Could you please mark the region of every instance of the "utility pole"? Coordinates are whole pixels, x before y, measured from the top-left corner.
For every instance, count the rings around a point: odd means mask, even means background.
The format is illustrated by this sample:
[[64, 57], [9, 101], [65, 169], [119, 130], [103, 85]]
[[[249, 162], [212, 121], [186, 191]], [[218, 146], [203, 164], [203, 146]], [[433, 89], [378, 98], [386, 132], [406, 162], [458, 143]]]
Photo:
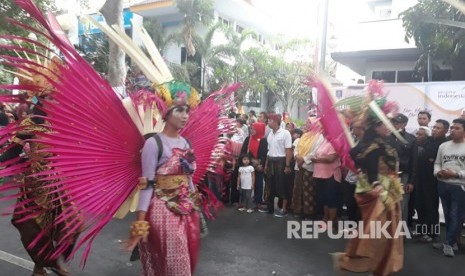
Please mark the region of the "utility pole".
[[[322, 0], [323, 2], [324, 3], [320, 3], [320, 8], [319, 6], [320, 11], [319, 13], [321, 17], [322, 21], [318, 23], [321, 24], [321, 29], [320, 46], [319, 57], [318, 72], [321, 73], [325, 71], [325, 67], [326, 47], [327, 34], [328, 16], [328, 12], [329, 0]], [[323, 8], [322, 12], [321, 8]]]

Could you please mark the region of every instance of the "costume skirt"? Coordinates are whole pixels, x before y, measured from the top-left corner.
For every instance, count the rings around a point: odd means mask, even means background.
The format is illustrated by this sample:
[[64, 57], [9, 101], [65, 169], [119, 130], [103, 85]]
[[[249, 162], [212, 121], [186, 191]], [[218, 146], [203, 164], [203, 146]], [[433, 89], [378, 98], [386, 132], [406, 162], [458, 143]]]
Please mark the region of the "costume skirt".
[[143, 271], [143, 275], [150, 276], [179, 276], [192, 275], [195, 269], [199, 254], [200, 242], [200, 219], [198, 211], [194, 211], [187, 215], [181, 215], [170, 211], [166, 206], [166, 202], [154, 196], [150, 204], [147, 216], [150, 226], [147, 243], [141, 243], [139, 248]]

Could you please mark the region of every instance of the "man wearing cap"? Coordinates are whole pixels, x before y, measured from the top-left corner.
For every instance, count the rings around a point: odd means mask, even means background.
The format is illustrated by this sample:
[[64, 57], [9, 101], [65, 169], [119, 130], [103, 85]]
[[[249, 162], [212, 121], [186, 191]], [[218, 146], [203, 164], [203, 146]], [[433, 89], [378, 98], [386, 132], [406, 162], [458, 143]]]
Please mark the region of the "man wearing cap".
[[[288, 130], [280, 128], [281, 120], [281, 114], [271, 114], [268, 118], [268, 124], [272, 131], [270, 133], [267, 138], [268, 146], [268, 152], [267, 159], [265, 163], [265, 169], [269, 194], [268, 197], [268, 204], [267, 209], [260, 209], [259, 211], [263, 212], [274, 213], [275, 216], [279, 217], [283, 217], [287, 215], [287, 203], [289, 198], [287, 185], [289, 184], [285, 182], [285, 174], [289, 174], [291, 170], [290, 166], [293, 155], [292, 144], [292, 138], [290, 133]], [[274, 200], [276, 196], [283, 200], [282, 209], [274, 212]]]
[[399, 169], [401, 181], [404, 186], [404, 195], [401, 203], [402, 219], [411, 223], [408, 206], [410, 198], [410, 193], [413, 191], [416, 180], [417, 166], [417, 149], [415, 136], [406, 132], [405, 128], [408, 122], [408, 117], [403, 114], [399, 113], [392, 120], [394, 127], [398, 130], [400, 134], [407, 142], [406, 144], [401, 141], [392, 133], [388, 138], [388, 143], [397, 151], [399, 159]]

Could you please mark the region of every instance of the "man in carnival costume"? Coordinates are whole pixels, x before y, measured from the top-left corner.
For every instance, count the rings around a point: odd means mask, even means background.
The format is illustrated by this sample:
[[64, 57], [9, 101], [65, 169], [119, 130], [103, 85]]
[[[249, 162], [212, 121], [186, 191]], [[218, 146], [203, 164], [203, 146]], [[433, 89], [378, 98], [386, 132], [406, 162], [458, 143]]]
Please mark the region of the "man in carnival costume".
[[[0, 85], [0, 89], [17, 89], [37, 92], [50, 90], [57, 92], [49, 99], [40, 97], [42, 115], [46, 114], [48, 132], [34, 132], [38, 137], [24, 137], [33, 149], [35, 141], [43, 144], [40, 153], [45, 155], [44, 160], [53, 163], [53, 166], [42, 165], [31, 177], [44, 177], [44, 182], [32, 178], [32, 183], [47, 184], [46, 189], [34, 186], [25, 191], [29, 186], [18, 182], [6, 183], [0, 187], [0, 192], [21, 189], [17, 196], [28, 198], [16, 204], [17, 214], [22, 216], [15, 224], [29, 221], [44, 213], [41, 209], [55, 208], [54, 217], [37, 221], [44, 226], [35, 228], [29, 239], [23, 241], [28, 250], [34, 250], [44, 263], [36, 262], [36, 275], [45, 275], [44, 267], [51, 267], [60, 275], [67, 275], [56, 262], [61, 255], [69, 260], [84, 246], [80, 265], [85, 266], [94, 239], [113, 217], [123, 217], [128, 210], [138, 210], [138, 220], [133, 224], [127, 248], [133, 248], [142, 238], [141, 252], [145, 275], [192, 275], [198, 255], [200, 228], [199, 210], [211, 217], [209, 206], [216, 207], [215, 196], [201, 183], [205, 173], [213, 167], [218, 157], [213, 152], [221, 153], [224, 142], [220, 138], [231, 129], [232, 123], [224, 116], [233, 105], [232, 94], [239, 86], [234, 85], [213, 93], [200, 104], [198, 94], [187, 84], [174, 80], [153, 42], [147, 46], [153, 60], [136, 50], [137, 46], [113, 30], [112, 39], [122, 41], [125, 50], [132, 53], [131, 57], [151, 82], [157, 93], [141, 90], [122, 102], [107, 82], [77, 53], [56, 28], [53, 15], [46, 18], [31, 0], [14, 1], [38, 23], [40, 30], [13, 20], [8, 22], [29, 29], [53, 45], [63, 61], [60, 65], [44, 54], [53, 51], [52, 47], [18, 36], [0, 35], [0, 38], [22, 40], [33, 45], [34, 51], [22, 45], [0, 45], [1, 49], [15, 50], [18, 56], [3, 56], [3, 64], [19, 70], [21, 76], [41, 75], [47, 82], [13, 85]], [[1, 160], [0, 165], [7, 168], [0, 171], [0, 177], [7, 177], [28, 172], [37, 160], [32, 154], [28, 161], [22, 163], [14, 158]], [[27, 128], [21, 126], [10, 126], [0, 130], [1, 141], [14, 137], [10, 133]], [[13, 95], [0, 95], [0, 102], [25, 102], [21, 98]], [[32, 55], [43, 57], [46, 64], [54, 64], [58, 70], [50, 69], [28, 57]], [[138, 187], [142, 188], [138, 208], [125, 204], [137, 198]], [[145, 140], [143, 135], [163, 129], [162, 133]], [[149, 39], [145, 29], [143, 36], [145, 44]], [[146, 184], [138, 178], [142, 175], [147, 179]], [[167, 235], [176, 240], [164, 239], [162, 235]], [[52, 237], [47, 234], [51, 231], [57, 235]], [[17, 149], [15, 144], [6, 150]], [[29, 55], [20, 56], [27, 51]]]
[[[200, 238], [200, 220], [198, 211], [200, 207], [200, 200], [198, 192], [192, 182], [192, 177], [195, 167], [195, 159], [189, 141], [180, 135], [179, 131], [186, 126], [189, 116], [189, 110], [199, 103], [194, 99], [188, 102], [191, 89], [188, 85], [177, 83], [179, 87], [172, 85], [169, 90], [164, 85], [165, 95], [172, 103], [164, 115], [165, 126], [162, 132], [155, 137], [148, 138], [142, 150], [142, 165], [143, 185], [148, 187], [141, 189], [137, 211], [137, 221], [132, 224], [130, 238], [127, 244], [127, 249], [131, 250], [140, 242], [140, 254], [144, 275], [190, 275], [194, 271], [199, 252]], [[162, 143], [157, 142], [158, 138]], [[180, 88], [184, 90], [174, 90]]]
[[[15, 134], [10, 140], [9, 145], [4, 148], [0, 157], [2, 163], [10, 161], [8, 168], [15, 169], [15, 160], [26, 165], [23, 171], [18, 171], [18, 175], [14, 176], [12, 183], [21, 183], [16, 206], [13, 214], [12, 223], [18, 230], [21, 236], [21, 241], [34, 263], [33, 276], [46, 275], [45, 267], [51, 268], [57, 275], [68, 275], [67, 271], [62, 268], [59, 261], [60, 257], [69, 257], [70, 249], [56, 255], [55, 241], [60, 239], [64, 236], [63, 229], [66, 221], [56, 225], [50, 226], [51, 222], [55, 220], [56, 216], [68, 208], [70, 204], [62, 204], [66, 201], [64, 197], [59, 200], [52, 200], [60, 197], [62, 193], [53, 191], [46, 186], [52, 182], [47, 180], [47, 174], [40, 173], [50, 169], [50, 163], [47, 159], [51, 154], [44, 151], [45, 145], [36, 139], [41, 135], [45, 135], [51, 131], [46, 117], [46, 113], [41, 109], [42, 101], [48, 99], [49, 95], [54, 92], [54, 88], [50, 80], [55, 82], [58, 78], [53, 74], [59, 74], [58, 66], [63, 62], [56, 56], [52, 59], [47, 61], [43, 60], [43, 64], [28, 66], [37, 73], [29, 73], [25, 71], [19, 74], [20, 85], [28, 86], [38, 86], [39, 90], [30, 90], [27, 95], [34, 104], [32, 116], [24, 118], [17, 123], [13, 123], [8, 127]], [[74, 244], [79, 231], [75, 231], [68, 239], [70, 246]]]
[[[360, 233], [348, 242], [345, 252], [333, 254], [334, 265], [336, 269], [357, 272], [371, 272], [375, 275], [389, 275], [399, 271], [403, 266], [403, 242], [402, 235], [398, 235], [398, 230], [401, 219], [401, 213], [400, 202], [402, 198], [403, 191], [397, 171], [398, 158], [397, 153], [388, 143], [387, 138], [392, 131], [394, 135], [399, 136], [385, 114], [390, 114], [397, 110], [395, 104], [387, 102], [383, 92], [381, 82], [371, 81], [368, 87], [369, 96], [368, 100], [364, 100], [362, 106], [358, 108], [361, 112], [359, 119], [364, 121], [366, 128], [363, 136], [356, 146], [350, 150], [350, 154], [356, 165], [358, 176], [354, 195], [364, 224], [363, 234], [370, 238], [361, 238]], [[381, 223], [384, 227], [386, 223], [385, 231], [390, 236], [382, 235], [374, 237], [379, 233], [374, 233], [368, 225], [375, 222]], [[404, 142], [402, 138], [398, 138]]]

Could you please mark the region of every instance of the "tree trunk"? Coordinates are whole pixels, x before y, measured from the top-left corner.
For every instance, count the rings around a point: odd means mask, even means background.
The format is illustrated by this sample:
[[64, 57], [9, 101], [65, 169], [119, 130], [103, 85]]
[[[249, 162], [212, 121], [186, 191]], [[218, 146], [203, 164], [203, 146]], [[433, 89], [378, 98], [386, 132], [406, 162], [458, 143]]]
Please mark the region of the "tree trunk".
[[[112, 87], [124, 86], [126, 77], [126, 73], [125, 54], [117, 45], [110, 40], [109, 43], [109, 51], [108, 74], [107, 79]], [[116, 24], [122, 29], [124, 28], [123, 23], [123, 0], [107, 0], [100, 10], [108, 25], [112, 25]]]

